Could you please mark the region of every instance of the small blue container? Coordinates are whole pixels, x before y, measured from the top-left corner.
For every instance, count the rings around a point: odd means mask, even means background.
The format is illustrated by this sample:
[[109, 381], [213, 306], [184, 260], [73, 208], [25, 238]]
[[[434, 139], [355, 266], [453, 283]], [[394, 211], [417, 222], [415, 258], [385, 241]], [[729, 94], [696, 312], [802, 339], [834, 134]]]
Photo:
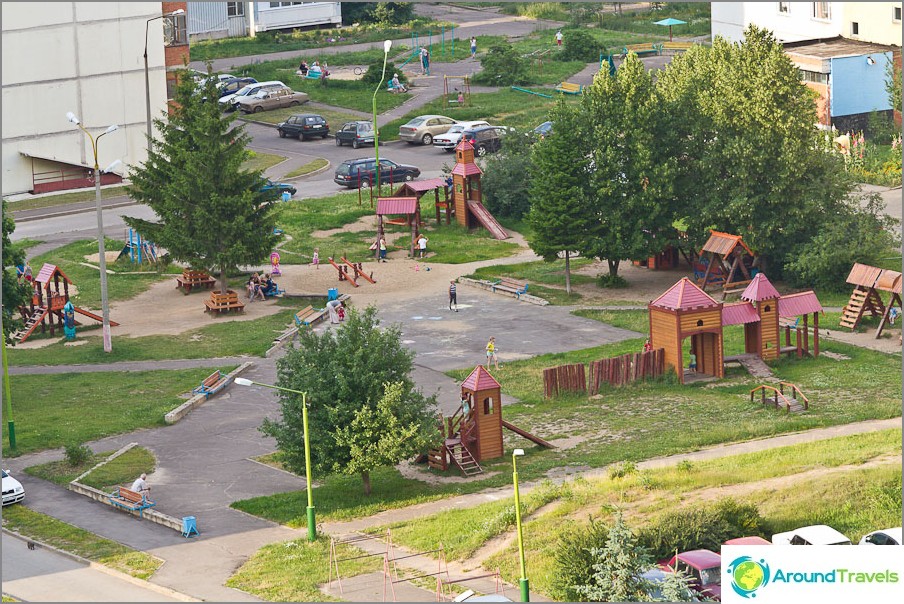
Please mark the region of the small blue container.
[[282, 200], [283, 202], [287, 202], [291, 200], [291, 195], [288, 191], [284, 191], [283, 193], [282, 191]]
[[197, 528], [196, 521], [196, 517], [192, 516], [182, 517], [182, 535], [187, 538], [193, 534], [198, 535], [200, 534]]
[[328, 301], [338, 300], [338, 289], [336, 288], [331, 288], [329, 289], [328, 290]]

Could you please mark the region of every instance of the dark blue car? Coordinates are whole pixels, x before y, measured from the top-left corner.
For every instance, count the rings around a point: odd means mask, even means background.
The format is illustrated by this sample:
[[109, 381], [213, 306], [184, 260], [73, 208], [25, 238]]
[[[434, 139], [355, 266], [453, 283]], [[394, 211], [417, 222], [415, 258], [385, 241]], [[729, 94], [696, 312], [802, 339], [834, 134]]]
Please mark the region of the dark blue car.
[[294, 197], [297, 191], [296, 187], [290, 184], [274, 182], [269, 179], [264, 179], [264, 183], [260, 190], [265, 191], [277, 190], [280, 194], [287, 192]]

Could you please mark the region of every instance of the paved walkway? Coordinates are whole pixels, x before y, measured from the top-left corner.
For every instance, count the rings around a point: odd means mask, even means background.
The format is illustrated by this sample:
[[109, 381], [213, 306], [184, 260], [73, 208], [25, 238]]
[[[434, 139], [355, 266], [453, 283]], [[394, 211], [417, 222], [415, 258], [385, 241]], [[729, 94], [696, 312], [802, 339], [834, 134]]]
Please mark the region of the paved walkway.
[[64, 365], [9, 366], [9, 375], [63, 374], [76, 373], [175, 370], [195, 368], [219, 368], [233, 365], [237, 366], [250, 360], [257, 360], [261, 357], [239, 357], [206, 358], [196, 359], [145, 361], [127, 361], [111, 363]]

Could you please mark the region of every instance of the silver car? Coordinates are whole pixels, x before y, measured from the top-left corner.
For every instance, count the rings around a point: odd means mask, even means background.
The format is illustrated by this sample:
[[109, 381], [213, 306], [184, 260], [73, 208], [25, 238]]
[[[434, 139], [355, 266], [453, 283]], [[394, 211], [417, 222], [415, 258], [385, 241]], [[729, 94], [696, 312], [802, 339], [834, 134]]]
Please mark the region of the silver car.
[[237, 109], [245, 113], [257, 113], [267, 110], [297, 106], [308, 101], [308, 95], [302, 92], [298, 92], [285, 88], [286, 89], [262, 90], [254, 95], [244, 96], [236, 100], [235, 105]]
[[425, 115], [414, 118], [404, 125], [400, 127], [399, 135], [401, 139], [411, 144], [420, 143], [426, 145], [431, 145], [435, 136], [446, 133], [457, 121], [447, 117], [438, 115]]

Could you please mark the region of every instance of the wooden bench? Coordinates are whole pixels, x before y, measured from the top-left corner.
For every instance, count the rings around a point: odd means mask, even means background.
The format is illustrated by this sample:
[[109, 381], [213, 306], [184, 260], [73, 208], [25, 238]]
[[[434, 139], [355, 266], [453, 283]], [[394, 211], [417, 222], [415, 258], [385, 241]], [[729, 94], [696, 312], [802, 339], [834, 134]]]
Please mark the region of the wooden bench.
[[143, 510], [156, 506], [156, 502], [147, 499], [145, 495], [131, 490], [125, 487], [119, 486], [116, 491], [108, 495], [108, 499], [113, 506], [132, 511], [139, 511], [139, 516], [143, 518]]
[[513, 293], [520, 299], [520, 295], [528, 291], [528, 283], [525, 281], [520, 281], [509, 278], [503, 278], [492, 284], [492, 290], [494, 293], [498, 290]]
[[566, 82], [561, 82], [555, 89], [555, 91], [565, 94], [574, 94], [572, 95], [582, 94], [583, 90], [583, 86], [582, 85]]
[[326, 309], [318, 310], [313, 309], [312, 306], [308, 306], [297, 312], [294, 317], [295, 323], [297, 327], [313, 325], [322, 319], [326, 314]]
[[201, 385], [192, 390], [192, 394], [204, 394], [206, 398], [220, 391], [227, 383], [226, 377], [218, 370], [202, 381]]
[[239, 301], [238, 294], [234, 291], [228, 290], [226, 294], [218, 292], [211, 292], [211, 297], [205, 301], [206, 312], [212, 312], [216, 311], [217, 313], [228, 312], [232, 310], [243, 312], [244, 308], [244, 304]]
[[209, 289], [214, 287], [216, 280], [207, 273], [203, 271], [184, 269], [181, 276], [176, 277], [177, 283], [176, 289], [181, 288], [185, 290], [183, 294], [188, 295], [193, 288], [202, 287]]
[[661, 55], [662, 49], [662, 44], [652, 43], [643, 43], [641, 44], [633, 44], [622, 47], [622, 55], [626, 56], [629, 52], [633, 52], [639, 56], [650, 55]]
[[688, 50], [696, 44], [692, 42], [664, 42], [659, 44], [660, 48], [660, 51], [665, 50], [669, 50], [684, 51]]

